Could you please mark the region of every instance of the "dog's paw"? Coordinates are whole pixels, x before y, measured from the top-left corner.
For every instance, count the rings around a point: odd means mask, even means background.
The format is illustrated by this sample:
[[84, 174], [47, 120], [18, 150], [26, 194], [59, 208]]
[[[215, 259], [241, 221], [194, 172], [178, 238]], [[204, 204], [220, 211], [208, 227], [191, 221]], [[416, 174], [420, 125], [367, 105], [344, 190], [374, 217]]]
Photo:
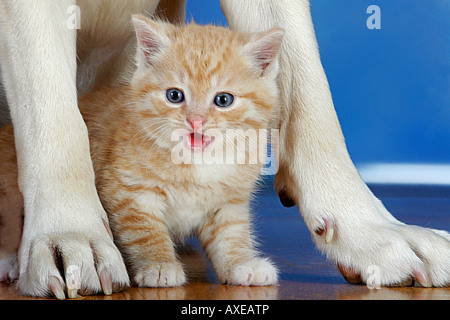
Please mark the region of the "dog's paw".
[[1, 253], [0, 251], [0, 283], [7, 284], [7, 285], [15, 282], [18, 278], [18, 268], [17, 255], [15, 254], [11, 254]]
[[219, 275], [221, 282], [231, 285], [252, 286], [265, 286], [274, 285], [278, 283], [278, 273], [276, 267], [267, 259], [257, 258], [234, 266], [222, 277]]
[[154, 263], [145, 266], [136, 271], [133, 280], [137, 286], [142, 287], [170, 287], [181, 286], [186, 283], [186, 277], [182, 267], [181, 263], [176, 261], [174, 262]]
[[450, 236], [448, 232], [403, 224], [395, 220], [379, 219], [370, 223], [366, 220], [364, 225], [346, 225], [327, 217], [321, 227], [316, 228], [315, 241], [320, 250], [326, 253], [328, 258], [335, 262], [345, 279], [351, 283], [364, 283], [370, 286], [406, 286], [419, 285], [425, 287], [442, 287], [450, 285]]
[[65, 233], [56, 235], [42, 235], [35, 238], [31, 243], [26, 268], [19, 277], [18, 288], [23, 295], [42, 297], [54, 295], [57, 299], [65, 299], [67, 293], [68, 298], [76, 298], [77, 294], [86, 295], [103, 292], [108, 295], [129, 285], [129, 278], [122, 257], [111, 238], [102, 238], [79, 233]]

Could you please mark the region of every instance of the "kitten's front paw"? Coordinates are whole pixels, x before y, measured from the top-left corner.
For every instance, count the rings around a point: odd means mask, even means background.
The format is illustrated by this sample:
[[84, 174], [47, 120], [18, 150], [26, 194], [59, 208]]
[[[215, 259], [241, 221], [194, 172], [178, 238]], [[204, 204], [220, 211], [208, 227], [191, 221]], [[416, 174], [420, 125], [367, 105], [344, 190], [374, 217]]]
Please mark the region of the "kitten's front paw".
[[182, 267], [181, 263], [177, 262], [167, 262], [165, 263], [156, 263], [148, 265], [142, 268], [135, 273], [134, 280], [135, 284], [141, 287], [170, 287], [181, 286], [186, 283], [186, 277]]
[[231, 269], [226, 277], [222, 282], [232, 285], [253, 286], [265, 286], [274, 285], [278, 283], [278, 276], [276, 267], [267, 259], [260, 259], [262, 258], [248, 261], [244, 263], [236, 265]]

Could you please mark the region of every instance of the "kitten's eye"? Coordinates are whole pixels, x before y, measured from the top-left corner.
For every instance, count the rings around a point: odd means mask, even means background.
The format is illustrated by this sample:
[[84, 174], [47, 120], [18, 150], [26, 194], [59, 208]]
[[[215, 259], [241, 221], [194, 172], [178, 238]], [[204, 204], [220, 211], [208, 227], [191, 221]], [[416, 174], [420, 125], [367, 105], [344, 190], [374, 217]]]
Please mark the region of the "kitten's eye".
[[172, 103], [178, 104], [183, 102], [185, 98], [184, 95], [184, 94], [181, 90], [177, 89], [168, 89], [166, 95], [168, 100]]
[[215, 98], [214, 103], [219, 107], [224, 108], [228, 107], [232, 105], [234, 101], [234, 96], [228, 93], [219, 93]]

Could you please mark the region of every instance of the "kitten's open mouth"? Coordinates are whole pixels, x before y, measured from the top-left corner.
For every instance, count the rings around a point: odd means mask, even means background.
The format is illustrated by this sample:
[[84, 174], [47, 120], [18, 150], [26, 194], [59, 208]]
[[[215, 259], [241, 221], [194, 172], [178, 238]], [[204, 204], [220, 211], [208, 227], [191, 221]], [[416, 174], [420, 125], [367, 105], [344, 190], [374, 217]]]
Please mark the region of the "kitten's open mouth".
[[186, 137], [185, 141], [187, 147], [194, 151], [200, 151], [200, 150], [204, 151], [210, 144], [214, 142], [215, 138], [216, 137], [212, 137], [199, 133], [191, 133]]

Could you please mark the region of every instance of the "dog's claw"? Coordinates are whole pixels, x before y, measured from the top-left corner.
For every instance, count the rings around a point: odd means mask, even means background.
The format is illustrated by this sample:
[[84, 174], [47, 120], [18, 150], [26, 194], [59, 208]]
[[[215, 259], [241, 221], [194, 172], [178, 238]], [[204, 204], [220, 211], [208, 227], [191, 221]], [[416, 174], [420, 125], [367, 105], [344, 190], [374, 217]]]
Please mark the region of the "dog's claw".
[[61, 283], [56, 277], [52, 277], [49, 282], [49, 287], [51, 291], [57, 299], [62, 300], [66, 299], [65, 298], [64, 287]]
[[432, 283], [431, 278], [428, 272], [424, 269], [415, 269], [413, 272], [416, 282], [417, 282], [422, 286], [428, 288], [428, 287], [432, 287], [433, 284]]
[[334, 221], [330, 219], [324, 219], [326, 231], [325, 229], [325, 241], [326, 243], [330, 243], [333, 239], [334, 235], [334, 230], [335, 226], [334, 225]]
[[67, 295], [69, 299], [74, 299], [78, 297], [78, 290], [76, 289], [68, 289], [67, 291]]
[[324, 218], [324, 226], [321, 227], [315, 230], [315, 233], [320, 236], [324, 235], [325, 233], [325, 241], [328, 245], [333, 240], [335, 231], [335, 225], [333, 220], [331, 219], [326, 218], [325, 220]]
[[338, 263], [337, 266], [342, 275], [347, 282], [351, 284], [360, 284], [363, 282], [362, 279], [361, 274], [356, 272], [352, 269], [342, 265]]
[[99, 275], [101, 286], [105, 295], [111, 295], [113, 291], [112, 278], [112, 276], [110, 272], [106, 270], [103, 270]]

